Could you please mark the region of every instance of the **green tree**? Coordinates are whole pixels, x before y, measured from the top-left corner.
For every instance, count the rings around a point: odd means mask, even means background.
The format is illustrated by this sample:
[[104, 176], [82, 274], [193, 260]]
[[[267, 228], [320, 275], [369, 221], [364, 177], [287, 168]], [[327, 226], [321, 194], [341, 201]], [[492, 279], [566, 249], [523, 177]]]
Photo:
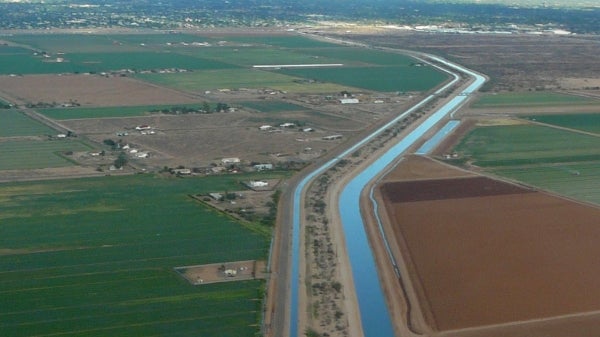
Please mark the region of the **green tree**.
[[114, 164], [115, 167], [120, 168], [124, 167], [127, 164], [128, 160], [126, 154], [123, 152], [121, 152], [115, 160], [113, 164]]
[[205, 101], [205, 102], [202, 103], [202, 110], [206, 113], [211, 113], [211, 108], [209, 103]]

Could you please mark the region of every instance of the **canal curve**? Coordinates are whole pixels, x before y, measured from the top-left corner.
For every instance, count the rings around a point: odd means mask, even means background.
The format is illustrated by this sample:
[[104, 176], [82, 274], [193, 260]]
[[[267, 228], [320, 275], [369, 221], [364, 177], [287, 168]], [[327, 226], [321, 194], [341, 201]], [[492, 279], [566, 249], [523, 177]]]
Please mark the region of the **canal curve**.
[[[473, 77], [474, 81], [460, 94], [441, 107], [416, 128], [351, 180], [343, 189], [339, 201], [339, 208], [357, 295], [364, 336], [369, 337], [394, 337], [393, 323], [385, 301], [385, 297], [380, 283], [375, 261], [368, 240], [360, 209], [360, 195], [366, 185], [382, 172], [437, 123], [463, 105], [471, 94], [480, 88], [485, 81], [484, 77], [467, 69], [431, 55], [430, 58], [447, 66]], [[389, 250], [387, 242], [384, 235], [385, 246], [394, 264], [392, 268], [397, 268]], [[379, 229], [383, 235], [381, 225]]]
[[[352, 181], [344, 188], [339, 204], [342, 215], [352, 208], [354, 216], [341, 216], [353, 274], [355, 282], [364, 335], [368, 337], [378, 337], [393, 336], [393, 331], [387, 308], [379, 282], [372, 253], [369, 248], [359, 210], [358, 203], [360, 192], [368, 182], [388, 164], [404, 150], [395, 155], [400, 148], [409, 146], [404, 140], [410, 137], [412, 144], [443, 117], [464, 103], [468, 95], [455, 97], [437, 111], [399, 143], [387, 152]], [[342, 159], [358, 149], [407, 116], [432, 100], [438, 95], [459, 81], [461, 76], [453, 72], [424, 60], [419, 59], [449, 74], [453, 77], [451, 81], [409, 109], [405, 111], [358, 142], [307, 175], [296, 185], [293, 195], [292, 237], [291, 258], [292, 262], [290, 284], [289, 337], [298, 337], [298, 306], [300, 255], [300, 232], [302, 208], [302, 197], [304, 190], [312, 181], [316, 177], [330, 168]], [[472, 76], [476, 80], [462, 93], [474, 92], [485, 82], [485, 78], [467, 69], [432, 55], [425, 55], [430, 59]], [[357, 273], [364, 268], [369, 268], [371, 281], [364, 280]], [[345, 198], [355, 206], [348, 207], [341, 198]], [[379, 327], [384, 327], [384, 331], [390, 331], [381, 335]], [[422, 127], [425, 123], [428, 127]]]

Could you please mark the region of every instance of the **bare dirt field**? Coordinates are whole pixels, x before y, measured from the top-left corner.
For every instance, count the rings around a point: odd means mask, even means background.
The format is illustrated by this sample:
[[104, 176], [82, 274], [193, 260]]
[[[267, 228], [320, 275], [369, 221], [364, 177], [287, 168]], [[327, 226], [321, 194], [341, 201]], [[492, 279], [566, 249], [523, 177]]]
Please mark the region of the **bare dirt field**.
[[[409, 310], [410, 320], [404, 323], [421, 333], [434, 336], [595, 336], [598, 332], [597, 326], [600, 321], [600, 291], [595, 285], [600, 273], [595, 265], [600, 249], [595, 239], [600, 233], [597, 220], [600, 216], [599, 209], [527, 188], [479, 176], [463, 176], [465, 172], [424, 158], [408, 157], [398, 166], [397, 171], [414, 171], [414, 175], [389, 175], [381, 190], [389, 223], [386, 224], [395, 254], [400, 254], [406, 265], [401, 283], [410, 284], [407, 305], [418, 310]], [[422, 172], [433, 172], [428, 181]]]
[[8, 76], [0, 76], [0, 93], [19, 102], [28, 103], [36, 103], [40, 102], [49, 103], [55, 102], [61, 104], [73, 101], [85, 106], [121, 106], [196, 103], [202, 100], [170, 89], [155, 86], [126, 77], [106, 77], [95, 75], [68, 75], [33, 75], [12, 77]]
[[[239, 110], [232, 113], [219, 113], [204, 115], [183, 115], [179, 116], [161, 115], [146, 117], [65, 120], [62, 124], [99, 143], [108, 138], [119, 139], [124, 143], [150, 153], [149, 158], [143, 160], [138, 164], [158, 167], [183, 165], [187, 167], [200, 167], [205, 166], [224, 157], [238, 157], [244, 161], [268, 162], [275, 163], [282, 161], [299, 161], [312, 160], [346, 139], [324, 141], [322, 137], [333, 134], [351, 135], [363, 127], [364, 123], [342, 116], [338, 117], [307, 112], [280, 112], [275, 117], [271, 114]], [[261, 131], [258, 127], [265, 124], [276, 125], [286, 121], [307, 121], [306, 126], [314, 128], [313, 132], [302, 132], [300, 128], [279, 129], [275, 132]], [[149, 125], [155, 130], [155, 134], [142, 134], [134, 129], [136, 125]], [[116, 133], [128, 131], [128, 135], [124, 137], [116, 137]]]

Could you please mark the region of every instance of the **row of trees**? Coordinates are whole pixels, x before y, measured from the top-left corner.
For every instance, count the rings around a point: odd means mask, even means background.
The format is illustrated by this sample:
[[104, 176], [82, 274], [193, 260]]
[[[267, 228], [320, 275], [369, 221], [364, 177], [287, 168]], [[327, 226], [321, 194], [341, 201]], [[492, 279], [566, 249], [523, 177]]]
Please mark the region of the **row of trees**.
[[151, 110], [150, 112], [176, 115], [183, 114], [209, 114], [215, 112], [226, 112], [231, 108], [228, 104], [220, 102], [213, 107], [210, 103], [204, 101], [200, 107], [186, 106], [174, 106], [170, 108], [156, 109]]

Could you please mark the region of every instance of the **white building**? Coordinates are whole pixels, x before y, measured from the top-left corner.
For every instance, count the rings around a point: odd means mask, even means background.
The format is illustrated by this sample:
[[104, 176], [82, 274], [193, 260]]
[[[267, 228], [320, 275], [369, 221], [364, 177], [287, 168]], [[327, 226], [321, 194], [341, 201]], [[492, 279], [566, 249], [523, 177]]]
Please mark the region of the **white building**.
[[229, 164], [234, 164], [239, 163], [241, 162], [239, 158], [235, 157], [230, 157], [232, 158], [225, 158], [221, 159], [222, 164], [226, 165]]
[[254, 188], [267, 187], [269, 185], [268, 182], [264, 181], [250, 181], [249, 184], [250, 187]]
[[355, 104], [359, 103], [359, 100], [355, 98], [342, 98], [341, 100], [340, 98], [340, 103], [343, 104]]

